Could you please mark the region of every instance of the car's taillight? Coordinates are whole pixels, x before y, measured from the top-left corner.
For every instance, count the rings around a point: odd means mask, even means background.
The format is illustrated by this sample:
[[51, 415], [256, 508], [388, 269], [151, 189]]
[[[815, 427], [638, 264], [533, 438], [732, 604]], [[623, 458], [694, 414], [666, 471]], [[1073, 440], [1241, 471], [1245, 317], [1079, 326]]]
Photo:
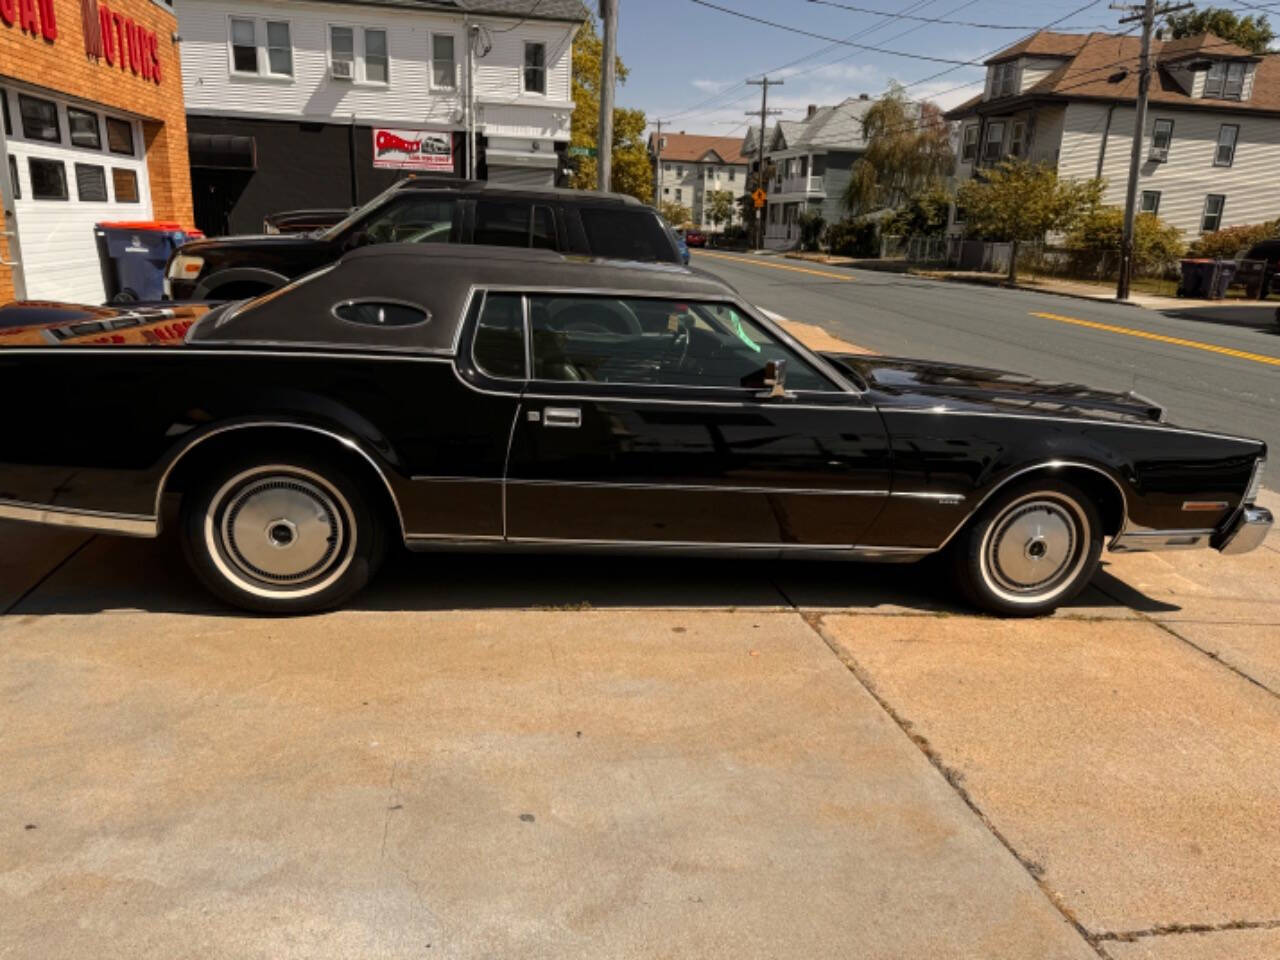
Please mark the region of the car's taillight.
[[1252, 476], [1244, 497], [1244, 503], [1251, 504], [1255, 502], [1260, 493], [1265, 465], [1265, 460], [1260, 458], [1256, 461]]

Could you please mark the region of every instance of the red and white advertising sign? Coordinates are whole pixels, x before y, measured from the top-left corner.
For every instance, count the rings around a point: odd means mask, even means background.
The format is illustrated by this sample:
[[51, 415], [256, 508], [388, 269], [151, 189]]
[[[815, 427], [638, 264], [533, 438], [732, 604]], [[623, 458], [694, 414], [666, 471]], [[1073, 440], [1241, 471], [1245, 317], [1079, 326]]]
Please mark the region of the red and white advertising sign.
[[439, 171], [452, 171], [454, 167], [452, 148], [452, 133], [448, 131], [430, 131], [374, 128], [373, 133], [373, 167], [380, 168]]

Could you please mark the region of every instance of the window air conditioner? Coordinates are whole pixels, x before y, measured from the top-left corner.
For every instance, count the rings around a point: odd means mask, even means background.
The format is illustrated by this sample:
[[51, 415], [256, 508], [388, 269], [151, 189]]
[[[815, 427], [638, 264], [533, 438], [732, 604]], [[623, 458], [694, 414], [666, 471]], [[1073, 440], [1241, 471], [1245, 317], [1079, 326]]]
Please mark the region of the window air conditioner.
[[351, 80], [354, 78], [354, 62], [350, 60], [333, 60], [331, 63], [331, 75], [334, 79]]

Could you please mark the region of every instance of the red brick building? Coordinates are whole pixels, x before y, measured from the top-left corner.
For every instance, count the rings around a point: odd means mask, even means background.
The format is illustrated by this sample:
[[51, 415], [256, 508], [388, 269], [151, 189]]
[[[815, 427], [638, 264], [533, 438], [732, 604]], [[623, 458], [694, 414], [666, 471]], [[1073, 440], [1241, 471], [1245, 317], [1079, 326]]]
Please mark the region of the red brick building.
[[0, 140], [0, 303], [16, 297], [101, 301], [104, 295], [92, 225], [103, 220], [161, 220], [192, 223], [190, 176], [176, 17], [166, 0], [0, 0], [0, 105], [3, 109], [3, 136]]

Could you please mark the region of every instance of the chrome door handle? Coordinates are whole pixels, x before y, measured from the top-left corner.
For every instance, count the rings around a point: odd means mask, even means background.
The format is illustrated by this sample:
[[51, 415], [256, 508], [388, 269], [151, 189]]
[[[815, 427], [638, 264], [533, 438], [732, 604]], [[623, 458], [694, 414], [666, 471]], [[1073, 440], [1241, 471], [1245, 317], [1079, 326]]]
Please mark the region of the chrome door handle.
[[543, 412], [543, 424], [547, 427], [577, 428], [581, 426], [582, 420], [582, 414], [580, 408], [557, 407], [546, 407]]

